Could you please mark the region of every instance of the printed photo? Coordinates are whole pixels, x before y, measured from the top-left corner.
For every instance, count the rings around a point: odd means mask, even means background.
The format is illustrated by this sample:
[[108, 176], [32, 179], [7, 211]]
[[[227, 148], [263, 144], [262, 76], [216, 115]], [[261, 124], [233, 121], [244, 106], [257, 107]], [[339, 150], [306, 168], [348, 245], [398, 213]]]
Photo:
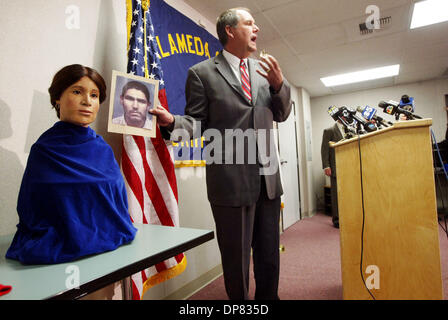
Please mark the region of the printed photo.
[[156, 131], [156, 117], [148, 112], [158, 104], [158, 88], [159, 84], [158, 80], [154, 80], [142, 77], [124, 73], [113, 70], [112, 74], [111, 95], [109, 110], [108, 131], [118, 133], [144, 136], [151, 137], [155, 137]]

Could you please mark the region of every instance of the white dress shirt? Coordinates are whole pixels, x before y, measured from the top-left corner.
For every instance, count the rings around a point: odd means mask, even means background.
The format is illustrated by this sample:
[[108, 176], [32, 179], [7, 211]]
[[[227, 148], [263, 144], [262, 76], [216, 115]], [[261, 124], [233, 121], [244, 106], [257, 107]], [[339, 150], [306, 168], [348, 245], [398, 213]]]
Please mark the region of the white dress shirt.
[[[112, 119], [112, 123], [121, 125], [130, 126], [132, 125], [128, 125], [125, 120], [124, 115], [121, 116], [117, 117]], [[147, 118], [146, 118], [144, 126], [141, 128], [148, 129], [152, 129], [152, 122]], [[137, 126], [133, 126], [131, 127], [135, 127]]]
[[344, 125], [338, 121], [336, 123], [339, 130], [340, 131], [343, 138], [345, 137], [345, 134]]
[[[223, 50], [223, 55], [224, 57], [231, 67], [231, 68], [239, 82], [241, 83], [240, 64], [241, 59], [232, 54], [224, 49]], [[246, 59], [243, 59], [246, 65], [246, 69], [249, 76], [250, 77], [248, 64], [247, 63], [248, 58], [244, 58]]]

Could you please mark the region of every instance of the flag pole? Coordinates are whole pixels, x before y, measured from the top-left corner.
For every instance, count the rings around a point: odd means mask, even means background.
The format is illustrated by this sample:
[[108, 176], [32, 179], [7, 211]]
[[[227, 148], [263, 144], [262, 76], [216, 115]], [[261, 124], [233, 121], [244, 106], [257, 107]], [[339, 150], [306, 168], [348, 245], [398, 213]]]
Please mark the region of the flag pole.
[[131, 282], [130, 277], [126, 277], [121, 281], [122, 293], [122, 299], [125, 300], [131, 300], [133, 299], [132, 294]]

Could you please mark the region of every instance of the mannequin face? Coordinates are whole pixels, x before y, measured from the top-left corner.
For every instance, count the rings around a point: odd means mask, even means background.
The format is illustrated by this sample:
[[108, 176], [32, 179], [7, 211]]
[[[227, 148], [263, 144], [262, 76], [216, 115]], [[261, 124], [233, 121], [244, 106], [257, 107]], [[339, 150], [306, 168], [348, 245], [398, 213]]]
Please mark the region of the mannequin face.
[[86, 127], [92, 123], [96, 118], [99, 108], [100, 103], [99, 102], [100, 91], [94, 82], [89, 77], [85, 76], [77, 82], [68, 87], [62, 94], [59, 100], [55, 101], [60, 105], [60, 120], [74, 124]]

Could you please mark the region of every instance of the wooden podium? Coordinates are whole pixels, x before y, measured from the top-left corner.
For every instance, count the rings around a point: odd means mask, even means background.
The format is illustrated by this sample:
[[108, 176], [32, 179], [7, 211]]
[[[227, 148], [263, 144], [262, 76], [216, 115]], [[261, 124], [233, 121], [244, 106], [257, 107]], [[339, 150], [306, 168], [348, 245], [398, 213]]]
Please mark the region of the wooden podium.
[[[335, 148], [338, 197], [343, 294], [343, 299], [373, 299], [361, 277], [361, 251], [363, 276], [366, 284], [370, 285], [370, 293], [378, 300], [400, 299], [443, 299], [436, 200], [430, 131], [431, 119], [398, 122], [390, 127], [358, 137], [330, 144]], [[361, 180], [360, 167], [362, 167], [362, 189]]]

